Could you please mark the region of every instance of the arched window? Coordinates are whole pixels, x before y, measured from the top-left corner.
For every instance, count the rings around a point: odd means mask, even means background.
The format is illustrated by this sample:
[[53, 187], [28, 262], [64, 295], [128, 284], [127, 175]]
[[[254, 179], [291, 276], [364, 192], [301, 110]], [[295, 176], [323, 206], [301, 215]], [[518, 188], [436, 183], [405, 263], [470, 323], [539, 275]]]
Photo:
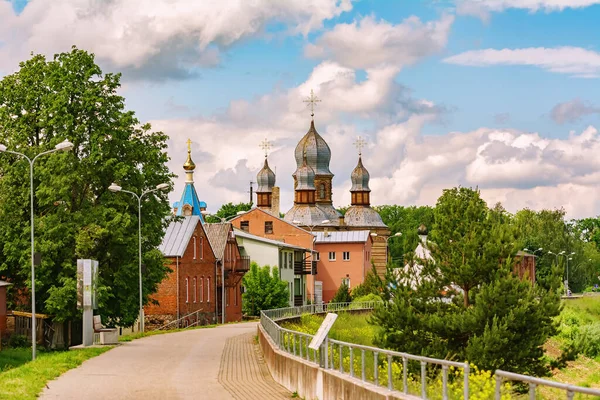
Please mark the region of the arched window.
[[210, 278], [209, 276], [206, 280], [207, 284], [207, 302], [210, 302]]
[[196, 303], [197, 301], [197, 279], [195, 276], [193, 279], [193, 302]]
[[324, 199], [325, 197], [326, 188], [324, 183], [321, 183], [319, 187], [319, 197], [320, 199]]
[[203, 275], [200, 279], [200, 286], [199, 290], [200, 292], [199, 299], [200, 297], [200, 302], [203, 302], [204, 298], [204, 278]]
[[203, 237], [200, 237], [200, 252], [199, 250], [200, 255], [200, 259], [203, 259]]
[[186, 303], [189, 303], [189, 279], [187, 276], [185, 279], [186, 295]]
[[197, 257], [197, 241], [196, 236], [193, 236], [193, 259], [195, 260]]

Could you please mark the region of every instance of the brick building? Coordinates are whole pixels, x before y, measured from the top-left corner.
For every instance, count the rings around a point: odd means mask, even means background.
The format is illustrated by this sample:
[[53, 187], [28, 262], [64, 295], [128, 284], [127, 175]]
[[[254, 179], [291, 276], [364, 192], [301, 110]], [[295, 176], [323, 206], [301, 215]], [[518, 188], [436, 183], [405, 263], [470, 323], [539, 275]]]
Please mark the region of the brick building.
[[[159, 248], [168, 261], [168, 267], [172, 270], [158, 286], [157, 293], [151, 296], [151, 302], [144, 307], [145, 314], [145, 325], [157, 327], [199, 311], [199, 324], [212, 323], [217, 321], [216, 306], [217, 296], [215, 288], [217, 261], [199, 216], [187, 216], [169, 223], [164, 239]], [[195, 314], [181, 322], [185, 325], [197, 322]]]

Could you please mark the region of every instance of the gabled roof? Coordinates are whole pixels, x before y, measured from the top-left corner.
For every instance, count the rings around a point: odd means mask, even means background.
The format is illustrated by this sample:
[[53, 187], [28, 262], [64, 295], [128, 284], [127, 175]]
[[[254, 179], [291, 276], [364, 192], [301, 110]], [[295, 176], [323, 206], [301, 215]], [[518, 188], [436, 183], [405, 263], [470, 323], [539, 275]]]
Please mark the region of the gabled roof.
[[260, 236], [253, 235], [240, 229], [234, 228], [235, 235], [245, 239], [257, 241], [263, 243], [268, 244], [282, 248], [297, 250], [301, 250], [303, 251], [310, 252], [310, 249], [308, 249], [293, 245], [280, 241], [265, 238]]
[[200, 217], [200, 220], [204, 222], [204, 219], [201, 213], [201, 208], [206, 208], [206, 203], [200, 201], [193, 183], [186, 183], [181, 199], [178, 205], [177, 216], [181, 216], [182, 215], [184, 205], [190, 205], [192, 208], [192, 215]]
[[344, 231], [322, 232], [315, 232], [316, 239], [315, 244], [323, 243], [363, 243], [367, 241], [370, 237], [370, 230], [362, 230], [360, 231]]
[[224, 223], [205, 223], [204, 226], [205, 231], [214, 253], [217, 260], [223, 260], [227, 243], [232, 225], [228, 222]]
[[297, 229], [306, 233], [310, 234], [309, 230], [304, 229], [297, 225], [287, 221], [286, 220], [273, 215], [259, 208], [255, 207], [243, 214], [239, 215], [234, 218], [233, 217], [230, 221], [232, 222], [238, 219], [242, 218], [247, 214], [255, 212], [259, 212], [264, 214], [268, 216], [269, 218], [277, 220], [282, 222]]
[[159, 250], [167, 257], [182, 257], [194, 232], [196, 227], [200, 221], [200, 216], [189, 216], [183, 217], [177, 221], [173, 221], [169, 224], [162, 242], [159, 247]]
[[12, 285], [11, 283], [1, 280], [0, 281], [0, 287], [8, 286]]

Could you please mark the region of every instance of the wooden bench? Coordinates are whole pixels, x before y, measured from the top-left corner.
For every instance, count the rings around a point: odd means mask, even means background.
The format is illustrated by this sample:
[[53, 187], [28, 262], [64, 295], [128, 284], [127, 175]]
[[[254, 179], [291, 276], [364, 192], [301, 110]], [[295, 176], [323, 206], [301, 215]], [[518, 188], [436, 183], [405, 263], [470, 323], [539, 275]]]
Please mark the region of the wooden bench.
[[118, 330], [115, 328], [107, 328], [102, 325], [101, 318], [98, 314], [93, 316], [94, 332], [101, 334], [100, 335], [100, 344], [104, 345], [109, 344], [118, 344]]

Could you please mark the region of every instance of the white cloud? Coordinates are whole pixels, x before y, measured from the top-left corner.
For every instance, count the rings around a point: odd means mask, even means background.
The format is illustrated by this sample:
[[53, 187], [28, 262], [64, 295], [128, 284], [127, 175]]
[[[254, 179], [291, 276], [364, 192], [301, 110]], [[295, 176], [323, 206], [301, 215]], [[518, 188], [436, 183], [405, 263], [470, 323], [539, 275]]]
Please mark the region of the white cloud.
[[358, 21], [347, 24], [338, 24], [331, 30], [325, 33], [317, 39], [315, 44], [310, 44], [305, 47], [305, 55], [316, 58], [325, 58], [333, 60], [345, 66], [356, 69], [367, 69], [383, 65], [392, 65], [399, 69], [403, 66], [412, 64], [445, 48], [450, 29], [455, 17], [449, 15], [444, 15], [437, 21], [423, 23], [418, 17], [412, 16], [406, 19], [402, 23], [394, 25], [382, 20], [378, 21], [373, 16], [367, 16]]
[[30, 52], [49, 54], [68, 50], [72, 44], [94, 52], [101, 61], [119, 70], [155, 79], [189, 77], [197, 66], [211, 66], [219, 63], [220, 51], [245, 38], [264, 34], [265, 26], [278, 21], [289, 25], [289, 34], [307, 34], [322, 27], [324, 21], [335, 17], [352, 8], [351, 0], [294, 0], [284, 1], [258, 0], [254, 1], [234, 0], [222, 0], [215, 2], [188, 0], [117, 0], [108, 2], [91, 0], [73, 0], [55, 1], [31, 0], [20, 15], [16, 15], [9, 2], [0, 1], [0, 68], [16, 68], [18, 61], [27, 57]]
[[576, 77], [587, 78], [597, 78], [600, 74], [600, 53], [577, 47], [568, 47], [546, 48], [540, 47], [538, 48], [506, 49], [499, 50], [493, 49], [473, 50], [461, 53], [444, 59], [446, 63], [471, 66], [518, 65], [536, 66], [551, 72], [565, 74]]
[[487, 21], [490, 12], [501, 12], [510, 8], [527, 10], [531, 12], [536, 12], [540, 11], [549, 12], [561, 11], [568, 8], [585, 8], [596, 4], [600, 4], [600, 0], [457, 0], [457, 13], [461, 15], [472, 15]]
[[550, 116], [556, 123], [563, 124], [566, 122], [575, 122], [581, 119], [582, 117], [593, 114], [600, 114], [600, 107], [596, 107], [577, 98], [570, 101], [560, 103], [554, 106], [550, 112]]

